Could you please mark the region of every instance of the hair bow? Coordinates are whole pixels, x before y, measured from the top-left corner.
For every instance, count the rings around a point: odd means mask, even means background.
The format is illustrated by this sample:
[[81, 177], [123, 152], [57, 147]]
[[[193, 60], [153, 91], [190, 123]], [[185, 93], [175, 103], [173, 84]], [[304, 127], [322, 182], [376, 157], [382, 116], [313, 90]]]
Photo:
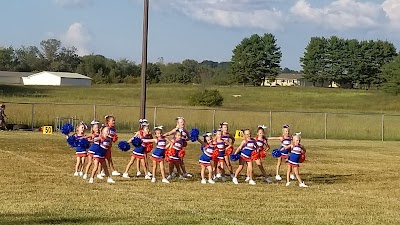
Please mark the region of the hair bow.
[[268, 126], [262, 125], [258, 125], [258, 128], [266, 129], [267, 127]]
[[154, 127], [154, 130], [163, 130], [163, 126], [161, 125], [162, 126], [158, 126]]

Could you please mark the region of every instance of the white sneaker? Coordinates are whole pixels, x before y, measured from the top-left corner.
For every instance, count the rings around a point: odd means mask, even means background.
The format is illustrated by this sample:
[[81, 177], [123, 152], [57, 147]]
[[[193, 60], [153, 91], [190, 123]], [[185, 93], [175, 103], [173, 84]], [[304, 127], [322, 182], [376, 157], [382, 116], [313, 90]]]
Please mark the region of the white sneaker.
[[250, 181], [250, 177], [246, 177], [245, 182], [249, 182]]
[[169, 180], [173, 179], [172, 178], [171, 174], [170, 176], [169, 174], [166, 179]]
[[176, 173], [174, 172], [172, 172], [171, 177], [172, 178], [176, 177]]
[[105, 177], [105, 173], [103, 169], [100, 173], [100, 176]]
[[152, 183], [155, 183], [156, 182], [156, 178], [153, 177], [151, 180]]
[[110, 176], [107, 180], [107, 183], [115, 183], [115, 182]]
[[282, 179], [280, 175], [276, 175], [275, 178], [277, 181], [281, 181]]
[[84, 174], [82, 178], [85, 179], [87, 179], [87, 174]]
[[222, 179], [222, 182], [226, 182], [226, 177], [224, 176], [220, 179]]
[[183, 175], [185, 178], [190, 177], [192, 177], [192, 175], [188, 173], [184, 173]]
[[288, 186], [292, 183], [289, 182], [287, 182], [285, 186]]
[[214, 175], [213, 178], [214, 181], [217, 181], [218, 179], [219, 178]]
[[147, 175], [145, 177], [146, 180], [151, 179], [151, 177]]
[[256, 182], [254, 180], [250, 179], [249, 182], [250, 185], [256, 185]]
[[128, 173], [123, 173], [122, 177], [125, 178], [129, 179], [130, 178]]
[[74, 176], [79, 176], [79, 174], [80, 173], [76, 172], [75, 171]]
[[139, 170], [136, 175], [137, 177], [141, 176], [141, 172]]
[[166, 178], [162, 179], [162, 183], [171, 183], [167, 180], [169, 179], [164, 179]]
[[186, 178], [182, 175], [181, 176], [180, 174], [179, 179], [184, 180], [188, 179]]
[[152, 173], [148, 172], [147, 175], [151, 177], [153, 176]]
[[232, 180], [232, 181], [234, 184], [238, 184], [238, 181], [236, 177], [235, 176]]
[[215, 184], [215, 182], [211, 179], [209, 179], [208, 182], [210, 184]]
[[89, 184], [93, 184], [94, 180], [95, 179], [91, 178], [89, 180]]
[[309, 187], [303, 182], [299, 184], [299, 187]]
[[264, 180], [268, 183], [272, 183], [273, 181], [268, 177]]
[[83, 172], [79, 172], [79, 176], [82, 177], [83, 176]]
[[234, 177], [234, 174], [230, 174], [231, 179], [235, 178]]
[[202, 179], [201, 182], [201, 184], [206, 184], [208, 182], [204, 179]]
[[296, 178], [294, 174], [290, 174], [290, 179], [292, 180], [296, 180]]
[[98, 174], [97, 177], [99, 179], [104, 179], [104, 177], [100, 174]]
[[122, 174], [117, 171], [113, 171], [112, 174], [114, 176], [120, 176]]
[[217, 173], [219, 174], [216, 174], [216, 178], [221, 178], [221, 174]]

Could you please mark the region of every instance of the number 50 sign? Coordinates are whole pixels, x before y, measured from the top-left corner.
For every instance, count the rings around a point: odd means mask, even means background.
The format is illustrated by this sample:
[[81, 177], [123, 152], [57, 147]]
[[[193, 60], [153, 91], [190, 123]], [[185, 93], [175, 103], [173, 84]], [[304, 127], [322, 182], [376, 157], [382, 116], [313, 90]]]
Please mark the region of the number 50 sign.
[[52, 134], [53, 132], [52, 126], [43, 126], [43, 134]]

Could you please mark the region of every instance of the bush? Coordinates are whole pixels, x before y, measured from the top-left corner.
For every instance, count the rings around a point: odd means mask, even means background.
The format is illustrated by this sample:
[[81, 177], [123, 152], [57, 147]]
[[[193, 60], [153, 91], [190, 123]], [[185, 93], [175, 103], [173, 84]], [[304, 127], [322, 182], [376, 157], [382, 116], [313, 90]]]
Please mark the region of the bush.
[[189, 104], [193, 106], [209, 106], [207, 107], [216, 106], [222, 106], [223, 100], [224, 100], [222, 96], [218, 90], [198, 90], [190, 95], [189, 98]]

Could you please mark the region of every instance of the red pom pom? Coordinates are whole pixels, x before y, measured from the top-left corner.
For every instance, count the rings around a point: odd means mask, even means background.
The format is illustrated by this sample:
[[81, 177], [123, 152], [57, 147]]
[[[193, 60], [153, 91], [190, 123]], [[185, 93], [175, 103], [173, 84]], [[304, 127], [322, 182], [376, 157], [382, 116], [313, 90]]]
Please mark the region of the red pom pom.
[[153, 147], [153, 143], [150, 143], [146, 145], [145, 153], [150, 153], [152, 151]]
[[233, 147], [232, 146], [228, 146], [230, 147], [226, 148], [225, 155], [228, 156], [232, 154], [233, 152]]
[[185, 153], [185, 149], [184, 151], [183, 149], [179, 151], [178, 156], [178, 157], [182, 159], [183, 157], [184, 159]]
[[251, 154], [251, 159], [254, 160], [258, 160], [259, 158], [259, 153], [257, 151], [253, 151]]
[[266, 156], [266, 151], [265, 150], [261, 150], [259, 153], [260, 158], [265, 158]]
[[167, 148], [169, 149], [166, 149], [165, 154], [165, 156], [167, 159], [171, 156], [175, 155], [175, 149], [171, 148]]
[[112, 138], [112, 140], [114, 143], [118, 141], [118, 136], [116, 135], [115, 134]]
[[219, 150], [217, 149], [215, 149], [212, 154], [212, 160], [215, 160], [213, 161], [217, 160], [217, 159], [219, 155]]
[[187, 141], [183, 141], [183, 142], [182, 146], [185, 147], [187, 147]]
[[306, 159], [306, 156], [303, 152], [303, 154], [301, 154], [299, 161], [299, 163], [303, 163]]

